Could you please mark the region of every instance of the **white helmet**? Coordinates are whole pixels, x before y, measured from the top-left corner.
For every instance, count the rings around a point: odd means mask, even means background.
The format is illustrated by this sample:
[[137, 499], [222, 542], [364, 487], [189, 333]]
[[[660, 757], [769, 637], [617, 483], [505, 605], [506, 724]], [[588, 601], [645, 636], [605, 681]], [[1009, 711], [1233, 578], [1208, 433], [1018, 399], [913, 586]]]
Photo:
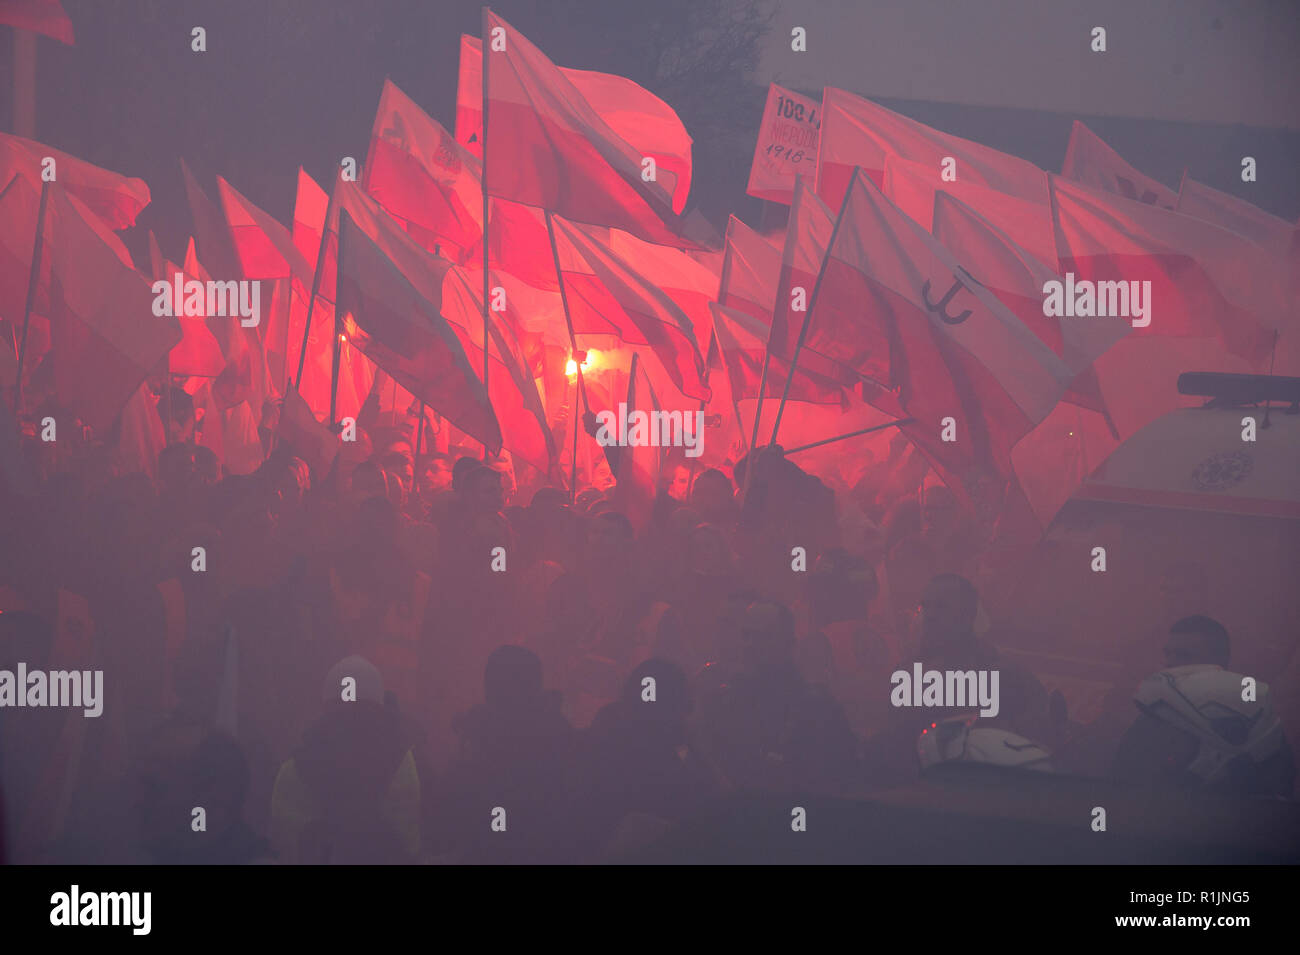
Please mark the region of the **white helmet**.
[[1007, 730], [992, 726], [980, 726], [977, 714], [947, 718], [924, 728], [916, 743], [922, 771], [943, 763], [969, 763], [1043, 772], [1053, 772], [1049, 751], [1034, 742]]
[[1250, 786], [1267, 762], [1286, 760], [1289, 752], [1281, 722], [1274, 710], [1268, 685], [1257, 681], [1253, 700], [1242, 700], [1244, 676], [1211, 664], [1195, 664], [1161, 670], [1141, 682], [1134, 702], [1143, 713], [1185, 732], [1199, 743], [1198, 749], [1185, 771], [1207, 785], [1237, 782]]

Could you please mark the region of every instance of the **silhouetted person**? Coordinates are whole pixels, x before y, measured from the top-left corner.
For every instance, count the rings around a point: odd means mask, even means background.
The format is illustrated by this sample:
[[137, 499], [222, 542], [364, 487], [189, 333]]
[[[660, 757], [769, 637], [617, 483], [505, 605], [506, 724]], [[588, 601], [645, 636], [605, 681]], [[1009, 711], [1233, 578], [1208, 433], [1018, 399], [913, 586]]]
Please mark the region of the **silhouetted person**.
[[1230, 639], [1225, 627], [1210, 617], [1198, 615], [1181, 619], [1171, 627], [1164, 647], [1165, 667], [1142, 682], [1134, 698], [1139, 714], [1120, 742], [1111, 771], [1116, 778], [1141, 785], [1213, 790], [1245, 795], [1291, 796], [1294, 786], [1294, 758], [1273, 704], [1271, 690], [1258, 680], [1249, 689], [1246, 677], [1226, 670], [1230, 660]]
[[421, 785], [414, 752], [415, 732], [398, 710], [385, 701], [382, 677], [366, 660], [354, 656], [339, 662], [326, 677], [322, 690], [324, 705], [321, 715], [309, 726], [293, 756], [280, 768], [272, 797], [273, 840], [278, 852], [286, 862], [317, 864], [373, 864], [414, 862], [420, 850]]
[[675, 824], [697, 813], [717, 788], [715, 776], [690, 741], [687, 729], [692, 706], [687, 678], [679, 666], [662, 659], [649, 659], [636, 668], [627, 678], [620, 698], [601, 709], [585, 735], [582, 798], [588, 806], [584, 826], [589, 837], [602, 845], [629, 814], [640, 814]]
[[852, 780], [856, 741], [841, 710], [826, 690], [809, 685], [800, 673], [794, 656], [795, 638], [793, 615], [783, 604], [760, 600], [746, 608], [741, 631], [743, 663], [728, 683], [712, 685], [710, 699], [701, 714], [701, 736], [708, 741], [708, 754], [738, 787], [782, 790], [835, 790]]
[[453, 723], [460, 741], [460, 752], [445, 780], [437, 787], [430, 804], [431, 826], [439, 832], [434, 851], [455, 851], [462, 861], [531, 862], [560, 860], [574, 848], [568, 785], [573, 767], [575, 737], [572, 729], [561, 713], [559, 694], [544, 689], [541, 664], [536, 655], [523, 647], [508, 645], [497, 648], [489, 657], [484, 674], [484, 701], [465, 712]]

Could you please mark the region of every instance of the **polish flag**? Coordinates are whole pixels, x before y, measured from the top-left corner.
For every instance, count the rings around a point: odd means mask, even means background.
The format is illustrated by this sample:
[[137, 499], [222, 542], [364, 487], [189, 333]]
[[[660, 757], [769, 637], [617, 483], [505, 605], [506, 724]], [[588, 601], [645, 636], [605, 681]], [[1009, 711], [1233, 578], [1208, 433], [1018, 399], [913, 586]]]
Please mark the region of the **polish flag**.
[[[738, 400], [757, 397], [760, 392], [762, 369], [770, 326], [742, 309], [712, 303], [711, 308], [720, 356], [727, 373], [733, 397]], [[782, 392], [771, 384], [773, 377], [769, 368], [769, 383], [766, 388], [767, 397], [779, 398]]]
[[180, 159], [182, 176], [194, 226], [193, 235], [203, 261], [213, 276], [220, 280], [234, 279], [242, 275], [240, 261], [222, 210], [212, 201], [196, 180], [185, 161]]
[[[726, 353], [728, 346], [746, 352], [753, 349], [756, 336], [762, 352], [766, 350], [776, 303], [784, 240], [779, 248], [733, 216], [729, 222], [723, 268], [724, 285], [720, 288], [719, 303], [747, 318], [743, 324], [734, 316], [723, 319], [730, 327], [727, 341], [719, 332], [718, 339], [734, 385], [736, 381], [731, 362], [738, 359]], [[801, 356], [790, 391], [790, 400], [843, 405], [843, 388], [835, 381], [809, 371]], [[789, 362], [779, 357], [769, 361], [767, 384], [763, 390], [764, 398], [780, 398], [784, 393]], [[759, 397], [758, 379], [742, 376], [743, 387], [733, 389], [736, 400]], [[761, 351], [758, 357], [760, 370], [763, 357]], [[741, 360], [743, 365], [748, 363], [748, 357]]]
[[423, 256], [422, 269], [409, 276], [381, 245], [369, 237], [344, 208], [339, 220], [338, 308], [342, 315], [342, 328], [350, 343], [370, 358], [404, 388], [495, 453], [502, 447], [500, 427], [483, 384], [473, 369], [458, 335], [441, 315], [442, 281], [452, 265], [413, 247], [406, 250]]
[[649, 346], [676, 387], [685, 396], [707, 400], [711, 393], [705, 381], [705, 364], [694, 333], [692, 321], [670, 297], [604, 243], [596, 231], [553, 216], [553, 226], [574, 335], [615, 335], [630, 345]]
[[941, 132], [869, 101], [833, 87], [824, 89], [817, 170], [817, 193], [831, 208], [839, 208], [855, 166], [861, 166], [865, 175], [878, 187], [882, 186], [887, 156], [917, 163], [939, 174], [948, 158], [954, 159], [957, 180], [1030, 201], [1045, 201], [1046, 187], [1042, 170], [1025, 160], [969, 140]]
[[1177, 207], [1177, 194], [1158, 181], [1140, 172], [1082, 123], [1076, 120], [1073, 125], [1061, 173], [1064, 178], [1132, 200], [1170, 210]]
[[[168, 370], [170, 374], [214, 378], [225, 368], [226, 360], [219, 343], [206, 323], [206, 285], [203, 305], [198, 316], [191, 316], [174, 311], [182, 333], [182, 339], [170, 352], [168, 358]], [[155, 281], [163, 280], [171, 284], [179, 281], [182, 289], [181, 302], [185, 301], [184, 284], [191, 280], [198, 280], [197, 276], [185, 274], [184, 269], [163, 257], [154, 234], [150, 229], [149, 240], [151, 271]]]
[[[1286, 269], [1288, 276], [1289, 313], [1278, 317], [1284, 321], [1294, 321], [1296, 301], [1300, 299], [1300, 232], [1295, 224], [1269, 214], [1251, 203], [1193, 180], [1185, 175], [1179, 192], [1177, 211], [1225, 228], [1252, 241], [1275, 256], [1279, 268]], [[1279, 324], [1265, 316], [1264, 321], [1276, 328]]]
[[1045, 189], [1037, 199], [1023, 199], [964, 180], [944, 181], [940, 170], [890, 156], [885, 163], [882, 193], [924, 228], [933, 229], [937, 194], [941, 191], [958, 200], [1045, 266], [1055, 267], [1056, 259], [1050, 204], [1046, 190], [1046, 173], [1039, 171]]
[[293, 243], [313, 271], [317, 266], [321, 236], [328, 207], [328, 195], [300, 165], [298, 176], [291, 234]]
[[618, 229], [609, 229], [608, 249], [624, 262], [634, 263], [637, 273], [662, 291], [690, 320], [696, 343], [706, 348], [712, 332], [712, 319], [708, 305], [718, 297], [720, 278], [718, 269], [678, 249], [646, 242]]
[[[779, 359], [787, 362], [794, 356], [804, 322], [809, 320], [810, 330], [798, 355], [797, 366], [824, 378], [844, 384], [854, 384], [863, 372], [850, 362], [857, 354], [835, 342], [833, 335], [821, 336], [811, 332], [810, 310], [813, 306], [813, 295], [834, 229], [835, 215], [802, 179], [796, 181], [782, 255], [769, 341], [774, 364]], [[851, 320], [861, 304], [840, 299], [829, 292], [822, 300], [822, 318], [829, 327]], [[851, 315], [841, 314], [846, 308]]]
[[[1273, 344], [1273, 334], [1260, 323], [1279, 314], [1285, 300], [1281, 272], [1262, 260], [1254, 243], [1212, 223], [1153, 205], [1134, 201], [1060, 177], [1050, 176], [1061, 275], [1075, 282], [1150, 282], [1148, 325], [1134, 329], [1137, 336], [1205, 338], [1218, 337], [1231, 352], [1253, 362], [1264, 358]], [[1096, 321], [1094, 317], [1073, 320]]]
[[1061, 401], [1013, 447], [1011, 457], [1019, 491], [1024, 494], [1038, 529], [1045, 528], [1095, 467], [1119, 445], [1118, 434], [1113, 431], [1093, 362], [1133, 329], [1127, 319], [1062, 319], [1043, 316], [1043, 284], [1060, 277], [972, 208], [943, 191], [937, 191], [934, 200], [932, 235], [997, 299], [1061, 359], [1074, 376]]
[[39, 189], [47, 157], [53, 159], [56, 181], [83, 203], [112, 230], [122, 230], [134, 225], [138, 215], [151, 200], [150, 190], [144, 180], [122, 176], [39, 142], [14, 135], [0, 133], [0, 180], [7, 181], [13, 174], [21, 174]]
[[[612, 457], [615, 464], [612, 468], [617, 484], [611, 496], [612, 502], [618, 510], [626, 515], [639, 533], [649, 526], [660, 484], [664, 453], [662, 448], [645, 443], [618, 447], [616, 454], [611, 454], [611, 448], [605, 448], [607, 458]], [[645, 413], [651, 421], [655, 412], [662, 409], [639, 355], [634, 353], [629, 373], [625, 413], [630, 416], [639, 411]], [[627, 425], [616, 420], [617, 431], [621, 431]], [[611, 409], [617, 418], [619, 409]]]
[[[956, 490], [982, 508], [1000, 510], [1005, 486], [1012, 474], [1011, 449], [1058, 403], [1072, 375], [1062, 360], [969, 273], [924, 229], [887, 200], [864, 174], [852, 179], [838, 229], [827, 255], [836, 272], [822, 286], [857, 301], [856, 329], [845, 324], [842, 331], [885, 350], [887, 379], [876, 379], [895, 390], [872, 395], [872, 403], [887, 413], [916, 418], [902, 430]], [[950, 440], [944, 440], [945, 423], [956, 426]], [[820, 306], [814, 302], [814, 323]]]
[[[144, 275], [123, 264], [113, 249], [105, 243], [60, 186], [52, 185], [48, 198], [43, 255], [49, 255], [52, 282], [49, 292], [49, 319], [56, 400], [103, 435], [148, 374], [183, 337], [176, 317], [154, 317], [152, 285]], [[6, 218], [4, 232], [27, 237], [34, 236], [39, 198], [34, 186], [16, 179], [4, 196], [14, 192], [16, 218]]]
[[[512, 453], [548, 475], [556, 461], [557, 450], [528, 360], [507, 316], [510, 301], [507, 296], [507, 312], [489, 310], [490, 364], [488, 375], [488, 393], [501, 428], [503, 445]], [[483, 361], [482, 274], [456, 267], [450, 270], [444, 280], [441, 314], [450, 323], [480, 380]], [[490, 280], [493, 286], [499, 283], [494, 275]]]
[[385, 81], [374, 123], [363, 174], [363, 188], [389, 212], [458, 250], [445, 256], [454, 259], [482, 240], [480, 161], [459, 145], [451, 135], [390, 81]]
[[1092, 368], [1095, 359], [1134, 329], [1126, 318], [1075, 319], [1044, 316], [1044, 284], [1061, 277], [966, 204], [944, 191], [937, 191], [934, 201], [932, 234], [978, 281], [1061, 359], [1075, 376], [1063, 400], [1097, 411], [1105, 408]]
[[217, 176], [218, 191], [234, 250], [244, 278], [258, 280], [267, 279], [292, 278], [304, 295], [310, 290], [313, 270], [307, 259], [297, 248], [288, 229], [241, 194], [223, 178]]
[[489, 10], [484, 11], [488, 114], [486, 122], [486, 182], [489, 194], [549, 210], [573, 221], [621, 228], [648, 241], [681, 247], [696, 247], [700, 244], [682, 234], [687, 224], [672, 208], [680, 174], [660, 167], [654, 157], [645, 155], [611, 128], [580, 90], [523, 35]]
[[74, 31], [70, 20], [58, 0], [7, 0], [0, 8], [0, 24], [44, 35], [67, 45], [75, 45]]
[[[309, 407], [323, 411], [329, 407], [333, 372], [333, 350], [337, 335], [333, 302], [337, 246], [337, 217], [331, 234], [320, 289], [311, 313], [311, 328], [308, 336], [301, 380], [296, 383], [296, 388]], [[312, 267], [316, 268], [329, 203], [327, 193], [300, 167], [293, 221], [293, 242]], [[340, 360], [335, 404], [337, 417], [358, 417], [376, 380], [377, 367], [347, 340], [340, 342]], [[294, 296], [291, 303], [288, 350], [291, 372], [297, 374], [308, 310], [307, 296]], [[348, 191], [360, 194], [354, 185]]]
[[[559, 67], [559, 72], [571, 83], [615, 134], [633, 146], [640, 155], [654, 157], [658, 167], [676, 176], [673, 192], [673, 210], [680, 214], [688, 198], [692, 167], [691, 153], [693, 142], [674, 110], [660, 99], [627, 78], [611, 74]], [[479, 38], [461, 35], [456, 108], [456, 141], [478, 158], [482, 158], [482, 46]]]

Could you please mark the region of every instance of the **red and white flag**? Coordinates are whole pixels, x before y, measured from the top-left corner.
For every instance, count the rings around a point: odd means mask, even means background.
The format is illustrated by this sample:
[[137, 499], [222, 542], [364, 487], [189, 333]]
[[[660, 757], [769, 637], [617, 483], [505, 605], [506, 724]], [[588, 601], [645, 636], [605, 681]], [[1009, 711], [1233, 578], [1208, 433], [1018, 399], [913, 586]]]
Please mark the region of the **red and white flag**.
[[1163, 184], [1139, 171], [1081, 122], [1076, 120], [1073, 125], [1061, 173], [1062, 177], [1136, 201], [1170, 210], [1177, 206], [1177, 194]]
[[44, 35], [67, 45], [75, 45], [74, 31], [70, 20], [58, 0], [6, 0], [0, 7], [0, 24]]
[[[489, 310], [490, 367], [488, 374], [488, 393], [501, 428], [503, 447], [544, 473], [550, 473], [556, 459], [556, 447], [528, 360], [514, 332], [507, 308], [505, 312]], [[483, 361], [482, 275], [454, 267], [444, 280], [441, 312], [458, 336], [471, 364], [480, 378]], [[492, 285], [498, 284], [493, 276]]]
[[[684, 209], [689, 193], [692, 165], [691, 153], [693, 142], [674, 110], [660, 99], [627, 78], [612, 74], [559, 67], [559, 71], [572, 84], [613, 131], [643, 155], [655, 158], [658, 167], [676, 175], [673, 193], [673, 210], [679, 213]], [[456, 141], [477, 157], [482, 158], [482, 44], [477, 37], [461, 35], [455, 123]]]
[[618, 229], [608, 231], [608, 247], [620, 260], [634, 265], [636, 272], [663, 292], [690, 320], [697, 345], [706, 351], [712, 330], [712, 321], [708, 304], [718, 296], [720, 280], [718, 268], [722, 260], [708, 264], [678, 249], [646, 242]]
[[298, 175], [291, 233], [292, 241], [311, 269], [315, 270], [319, 254], [320, 242], [328, 207], [328, 195], [301, 166]]
[[[124, 264], [113, 249], [104, 242], [59, 185], [51, 185], [48, 201], [43, 255], [49, 256], [51, 283], [48, 293], [51, 352], [56, 400], [104, 435], [116, 416], [147, 375], [182, 338], [176, 317], [157, 316], [154, 309], [156, 297], [147, 277]], [[37, 191], [28, 183], [16, 180], [10, 187], [17, 190], [21, 214], [17, 223], [7, 222], [3, 231], [23, 236], [34, 236], [38, 201]]]
[[[717, 339], [732, 381], [736, 400], [758, 397], [760, 377], [751, 378], [746, 374], [736, 377], [735, 366], [747, 368], [750, 363], [750, 353], [755, 346], [766, 351], [775, 306], [783, 245], [779, 248], [733, 216], [728, 227], [723, 268], [724, 282], [720, 289], [719, 303], [740, 314], [718, 318], [715, 311], [715, 329], [721, 323], [728, 324], [728, 329], [719, 329]], [[836, 382], [808, 370], [802, 359], [789, 392], [790, 400], [829, 404], [843, 404], [843, 388]], [[784, 393], [789, 362], [779, 357], [769, 362], [767, 383], [763, 390], [764, 398], [780, 398]], [[761, 372], [763, 355], [760, 351], [758, 359]], [[728, 355], [727, 348], [737, 350]]]
[[1184, 176], [1178, 196], [1177, 207], [1178, 212], [1211, 222], [1245, 237], [1259, 245], [1289, 256], [1297, 245], [1297, 224], [1267, 213], [1252, 203]]
[[55, 181], [82, 202], [112, 230], [122, 230], [134, 225], [137, 217], [151, 199], [150, 190], [143, 180], [120, 175], [39, 142], [14, 135], [0, 133], [0, 180], [7, 181], [15, 173], [21, 174], [39, 189], [42, 181], [47, 159], [52, 159]]
[[442, 282], [452, 264], [414, 248], [414, 243], [405, 251], [423, 258], [420, 269], [410, 275], [343, 209], [339, 220], [338, 308], [344, 335], [358, 348], [410, 393], [495, 453], [502, 447], [500, 427], [480, 378], [473, 369], [458, 337], [441, 314]]
[[886, 350], [888, 378], [876, 380], [895, 390], [874, 395], [872, 402], [888, 413], [917, 419], [902, 429], [957, 491], [986, 506], [1000, 508], [1003, 487], [1011, 475], [1011, 448], [1053, 409], [1072, 375], [1064, 363], [969, 273], [929, 233], [898, 209], [863, 174], [853, 178], [837, 234], [827, 255], [836, 268], [835, 294], [853, 296], [858, 303], [857, 320], [861, 339]]
[[886, 158], [895, 157], [939, 172], [950, 165], [958, 180], [1022, 199], [1042, 201], [1047, 191], [1042, 170], [1025, 160], [975, 142], [944, 133], [843, 90], [827, 87], [823, 94], [818, 165], [817, 193], [832, 208], [838, 208], [856, 166], [878, 187], [882, 185]]
[[[226, 359], [220, 344], [206, 323], [206, 295], [202, 296], [202, 303], [194, 316], [184, 304], [187, 298], [185, 284], [191, 281], [203, 282], [197, 276], [187, 275], [183, 269], [163, 256], [154, 234], [150, 229], [149, 238], [151, 273], [155, 281], [162, 280], [173, 284], [173, 298], [176, 286], [180, 287], [181, 310], [173, 308], [173, 312], [180, 320], [182, 339], [170, 352], [168, 358], [168, 373], [178, 375], [216, 378], [225, 367]], [[194, 304], [199, 304], [196, 298]]]
[[[643, 531], [650, 522], [659, 486], [664, 454], [663, 449], [649, 440], [629, 441], [611, 455], [609, 447], [605, 448], [607, 458], [612, 457], [614, 462], [612, 469], [617, 482], [611, 498], [616, 508], [627, 516], [638, 531]], [[616, 422], [619, 432], [627, 428], [629, 435], [639, 414], [651, 423], [661, 407], [639, 355], [634, 353], [629, 373], [625, 408], [614, 410], [615, 419], [622, 410], [628, 423]]]
[[289, 278], [295, 281], [304, 295], [311, 289], [312, 267], [296, 246], [288, 229], [237, 191], [224, 178], [217, 176], [218, 191], [233, 248], [244, 277], [255, 280]]
[[1063, 399], [1100, 412], [1105, 408], [1091, 365], [1100, 355], [1133, 330], [1130, 319], [1111, 317], [1072, 319], [1044, 315], [1044, 285], [1061, 277], [966, 204], [942, 190], [934, 198], [932, 235], [980, 282], [1062, 360], [1075, 376]]
[[386, 79], [372, 129], [369, 150], [364, 167], [363, 188], [390, 213], [456, 249], [442, 251], [445, 257], [456, 260], [482, 240], [480, 161], [461, 147], [450, 133], [428, 115], [393, 83]]
[[1061, 358], [1074, 376], [1061, 401], [1014, 446], [1011, 455], [1018, 488], [1024, 494], [1039, 530], [1045, 527], [1086, 478], [1090, 469], [1103, 460], [1120, 442], [1109, 421], [1107, 407], [1092, 363], [1132, 330], [1128, 319], [1077, 319], [1047, 318], [1043, 313], [1043, 285], [1060, 277], [973, 209], [944, 191], [937, 191], [934, 201], [932, 234], [985, 288]]
[[673, 202], [680, 174], [660, 167], [655, 157], [643, 153], [619, 135], [573, 83], [524, 36], [491, 11], [484, 10], [485, 67], [488, 107], [486, 126], [486, 183], [490, 194], [552, 211], [573, 221], [621, 228], [648, 241], [682, 247], [699, 245], [684, 235], [686, 223], [674, 210]]
[[958, 200], [1047, 267], [1055, 268], [1056, 256], [1049, 198], [1046, 191], [1046, 172], [1040, 172], [1044, 186], [1043, 194], [1035, 199], [1019, 198], [966, 180], [946, 181], [940, 170], [890, 156], [886, 159], [882, 192], [896, 205], [923, 227], [933, 230], [937, 194], [941, 191]]
[[1300, 300], [1300, 231], [1296, 224], [1269, 214], [1251, 203], [1193, 180], [1185, 175], [1179, 192], [1177, 211], [1213, 223], [1245, 237], [1269, 252], [1276, 258], [1279, 268], [1286, 270], [1289, 276], [1286, 287], [1290, 307], [1274, 322], [1266, 315], [1263, 321], [1276, 328], [1295, 320], [1296, 303]]
[[213, 276], [222, 281], [239, 277], [242, 273], [239, 259], [223, 212], [210, 198], [198, 183], [185, 161], [180, 159], [182, 176], [194, 226], [193, 233], [198, 252], [204, 264]]
[[[329, 406], [332, 383], [333, 346], [336, 336], [333, 303], [334, 288], [323, 281], [311, 315], [311, 329], [306, 340], [306, 357], [302, 362], [302, 379], [296, 383], [296, 389], [310, 408], [325, 410]], [[328, 194], [300, 167], [293, 219], [293, 242], [312, 267], [316, 268], [328, 207]], [[335, 402], [337, 415], [341, 418], [358, 416], [376, 379], [376, 367], [366, 356], [346, 342], [342, 342]], [[303, 345], [305, 324], [308, 316], [307, 297], [294, 296], [291, 301], [288, 348], [291, 373], [296, 374]], [[337, 248], [337, 235], [333, 234], [334, 245], [327, 251], [327, 258], [333, 263]]]
[[685, 396], [706, 400], [711, 396], [705, 380], [705, 366], [689, 316], [663, 291], [636, 270], [588, 228], [554, 216], [553, 225], [574, 335], [615, 335], [628, 344], [649, 346], [678, 390]]
[[[1102, 308], [1116, 305], [1133, 316], [1136, 336], [1204, 338], [1218, 337], [1231, 352], [1252, 361], [1261, 360], [1273, 345], [1273, 333], [1261, 323], [1284, 307], [1281, 271], [1261, 262], [1258, 248], [1251, 241], [1203, 220], [1152, 205], [1134, 201], [1060, 177], [1050, 177], [1061, 276], [1065, 278], [1061, 299], [1066, 315], [1091, 322]], [[1091, 309], [1083, 308], [1091, 298]]]

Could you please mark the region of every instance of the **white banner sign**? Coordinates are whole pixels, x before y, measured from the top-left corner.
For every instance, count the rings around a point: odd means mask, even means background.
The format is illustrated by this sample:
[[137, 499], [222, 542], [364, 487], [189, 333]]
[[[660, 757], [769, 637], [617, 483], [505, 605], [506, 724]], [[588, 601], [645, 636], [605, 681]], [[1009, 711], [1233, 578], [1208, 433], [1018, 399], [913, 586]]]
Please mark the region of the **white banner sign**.
[[747, 187], [747, 194], [763, 199], [788, 205], [792, 202], [794, 185], [798, 177], [804, 177], [810, 187], [815, 180], [820, 120], [819, 115], [820, 103], [772, 83], [769, 90]]

